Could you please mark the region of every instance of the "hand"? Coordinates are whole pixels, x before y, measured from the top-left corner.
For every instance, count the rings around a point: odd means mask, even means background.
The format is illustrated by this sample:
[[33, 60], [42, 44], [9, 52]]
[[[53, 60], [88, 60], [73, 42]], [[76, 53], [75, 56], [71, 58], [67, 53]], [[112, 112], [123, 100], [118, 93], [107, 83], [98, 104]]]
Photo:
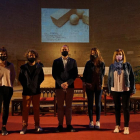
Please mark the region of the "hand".
[[68, 87], [68, 83], [66, 82], [62, 84], [66, 85], [65, 86], [65, 89], [69, 88]]
[[62, 82], [61, 86], [64, 90], [65, 86]]
[[109, 96], [112, 97], [113, 97], [112, 93], [109, 93]]
[[68, 84], [69, 83], [65, 82], [61, 84], [61, 86], [63, 89], [67, 89], [68, 88]]

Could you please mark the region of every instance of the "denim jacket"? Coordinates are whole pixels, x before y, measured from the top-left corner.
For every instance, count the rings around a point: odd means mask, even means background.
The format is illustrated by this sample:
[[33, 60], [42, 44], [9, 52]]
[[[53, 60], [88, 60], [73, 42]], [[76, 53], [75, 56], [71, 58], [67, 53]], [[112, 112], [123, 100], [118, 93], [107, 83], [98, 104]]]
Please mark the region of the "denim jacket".
[[[133, 71], [131, 65], [127, 62], [123, 64], [124, 76], [125, 86], [130, 88], [130, 93], [135, 93], [136, 92], [135, 87], [135, 80]], [[108, 81], [108, 88], [110, 94], [111, 92], [111, 87], [114, 87], [114, 64], [111, 64], [109, 68]]]
[[[89, 60], [89, 62], [88, 60], [85, 66], [85, 68], [83, 74], [83, 82], [88, 83], [92, 83], [92, 75], [95, 68], [95, 66], [93, 62]], [[100, 62], [100, 78], [101, 84], [102, 84], [103, 79], [105, 72], [105, 66], [104, 62]]]

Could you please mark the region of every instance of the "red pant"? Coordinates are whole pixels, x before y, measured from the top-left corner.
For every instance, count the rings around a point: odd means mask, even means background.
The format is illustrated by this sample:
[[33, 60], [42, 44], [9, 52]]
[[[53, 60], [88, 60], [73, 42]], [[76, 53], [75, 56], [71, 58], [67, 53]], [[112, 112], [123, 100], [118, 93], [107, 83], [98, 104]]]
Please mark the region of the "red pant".
[[22, 125], [24, 126], [28, 126], [28, 117], [30, 106], [31, 101], [32, 101], [33, 107], [34, 116], [35, 126], [39, 126], [40, 122], [39, 116], [40, 108], [40, 94], [36, 94], [38, 95], [29, 96], [23, 95], [23, 104], [22, 119]]

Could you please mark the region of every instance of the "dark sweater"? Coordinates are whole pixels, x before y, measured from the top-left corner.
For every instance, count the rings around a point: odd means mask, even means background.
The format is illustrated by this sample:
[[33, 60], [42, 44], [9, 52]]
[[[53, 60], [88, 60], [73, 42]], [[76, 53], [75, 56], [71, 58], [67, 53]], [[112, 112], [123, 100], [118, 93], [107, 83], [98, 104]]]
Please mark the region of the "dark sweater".
[[35, 68], [32, 72], [32, 74], [30, 70], [29, 71], [29, 66], [30, 65], [27, 64], [23, 65], [20, 67], [19, 80], [21, 84], [23, 87], [23, 91], [22, 95], [35, 95], [40, 94], [40, 84], [43, 82], [44, 78], [44, 73], [42, 68], [39, 64], [35, 64]]
[[[88, 60], [85, 66], [85, 68], [83, 74], [83, 81], [86, 83], [92, 83], [93, 82], [93, 78], [97, 78], [92, 76], [94, 75], [93, 74], [95, 70], [95, 66], [93, 62], [89, 60], [89, 62]], [[100, 62], [100, 65], [98, 66], [99, 68], [99, 79], [98, 80], [100, 81], [100, 85], [102, 85], [103, 78], [105, 73], [105, 66], [104, 62]], [[95, 80], [96, 82], [96, 79]]]

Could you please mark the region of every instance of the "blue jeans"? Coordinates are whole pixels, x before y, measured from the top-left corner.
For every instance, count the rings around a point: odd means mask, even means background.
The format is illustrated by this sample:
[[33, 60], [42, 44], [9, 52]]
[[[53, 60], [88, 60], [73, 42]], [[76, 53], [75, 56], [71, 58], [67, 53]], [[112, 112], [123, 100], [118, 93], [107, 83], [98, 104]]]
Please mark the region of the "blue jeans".
[[86, 89], [87, 96], [88, 100], [88, 113], [90, 121], [90, 122], [93, 121], [93, 108], [94, 94], [95, 96], [95, 100], [96, 114], [96, 121], [100, 121], [100, 117], [101, 107], [101, 100], [102, 90], [92, 90]]

